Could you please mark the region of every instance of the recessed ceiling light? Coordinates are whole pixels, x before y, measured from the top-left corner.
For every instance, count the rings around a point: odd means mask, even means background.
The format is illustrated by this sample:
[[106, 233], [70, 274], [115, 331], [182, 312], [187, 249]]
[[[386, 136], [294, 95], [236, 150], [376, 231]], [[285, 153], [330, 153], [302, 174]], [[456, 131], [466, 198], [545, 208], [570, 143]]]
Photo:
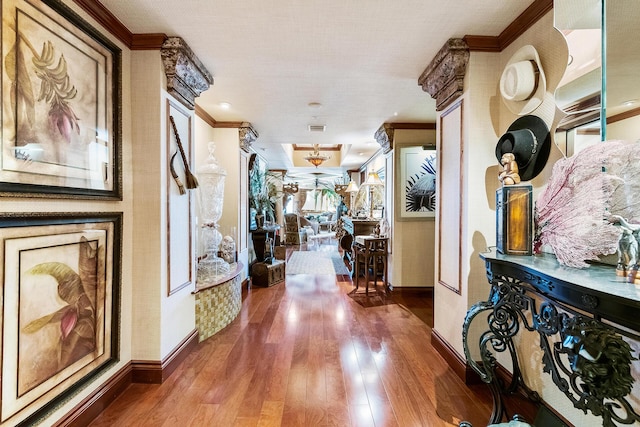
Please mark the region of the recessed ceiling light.
[[630, 106], [635, 104], [639, 101], [636, 99], [634, 99], [630, 100], [624, 101], [622, 105], [625, 106]]
[[221, 102], [219, 105], [221, 109], [225, 110], [229, 110], [231, 108], [231, 104], [227, 102]]
[[394, 116], [398, 116], [398, 112], [394, 112], [393, 114]]
[[357, 153], [361, 156], [362, 156], [365, 154], [362, 152]]

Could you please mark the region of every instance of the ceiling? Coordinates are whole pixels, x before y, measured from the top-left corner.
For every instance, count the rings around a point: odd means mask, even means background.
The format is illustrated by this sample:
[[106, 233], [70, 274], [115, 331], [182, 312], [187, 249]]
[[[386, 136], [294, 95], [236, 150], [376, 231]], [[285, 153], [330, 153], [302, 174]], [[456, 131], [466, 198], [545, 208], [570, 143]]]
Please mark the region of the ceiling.
[[[182, 37], [214, 77], [214, 85], [197, 99], [197, 103], [217, 121], [249, 121], [260, 136], [253, 146], [272, 169], [287, 169], [292, 181], [309, 172], [322, 172], [328, 176], [359, 167], [381, 147], [374, 140], [375, 131], [384, 123], [435, 123], [435, 101], [418, 84], [417, 79], [447, 39], [471, 34], [497, 36], [534, 1], [420, 0], [326, 0], [322, 1], [282, 0], [251, 1], [187, 0], [100, 0], [133, 34], [158, 33]], [[345, 145], [340, 168], [296, 168], [284, 147], [293, 144]], [[325, 132], [309, 132], [308, 125], [326, 125]], [[220, 105], [225, 102], [231, 105], [226, 111]]]

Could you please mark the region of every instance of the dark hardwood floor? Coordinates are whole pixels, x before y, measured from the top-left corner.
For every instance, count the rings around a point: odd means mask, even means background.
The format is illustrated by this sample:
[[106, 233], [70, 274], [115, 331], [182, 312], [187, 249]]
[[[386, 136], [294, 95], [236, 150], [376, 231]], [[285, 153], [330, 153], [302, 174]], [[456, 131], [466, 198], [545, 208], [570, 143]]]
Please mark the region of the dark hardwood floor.
[[[310, 275], [287, 275], [286, 282], [269, 288], [244, 289], [242, 310], [236, 320], [218, 334], [200, 344], [162, 385], [133, 384], [93, 422], [92, 426], [426, 426], [457, 426], [461, 420], [471, 421], [475, 426], [485, 426], [491, 412], [491, 398], [485, 385], [466, 387], [431, 346], [432, 299], [402, 293], [391, 297], [354, 295], [351, 281], [348, 276]], [[338, 250], [334, 239], [331, 248], [314, 246], [315, 250]], [[287, 256], [294, 250], [307, 250], [303, 247], [288, 247]]]

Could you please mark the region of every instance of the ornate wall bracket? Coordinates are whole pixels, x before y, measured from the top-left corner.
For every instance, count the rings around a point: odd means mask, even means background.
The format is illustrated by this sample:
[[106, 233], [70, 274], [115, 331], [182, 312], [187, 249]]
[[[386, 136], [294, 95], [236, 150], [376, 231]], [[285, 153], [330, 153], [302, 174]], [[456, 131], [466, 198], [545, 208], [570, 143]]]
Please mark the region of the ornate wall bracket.
[[[527, 388], [523, 380], [514, 338], [521, 330], [538, 333], [540, 342], [543, 370], [550, 375], [557, 388], [566, 395], [575, 407], [585, 412], [589, 411], [602, 418], [604, 427], [613, 427], [619, 424], [631, 424], [640, 422], [640, 415], [629, 397], [634, 381], [631, 371], [631, 363], [635, 360], [630, 345], [622, 338], [622, 334], [637, 340], [638, 335], [602, 322], [584, 311], [580, 312], [552, 297], [549, 290], [557, 286], [568, 286], [546, 275], [515, 268], [514, 263], [497, 263], [489, 256], [486, 260], [487, 273], [491, 286], [489, 298], [472, 306], [468, 312], [463, 327], [463, 342], [466, 359], [471, 367], [490, 388], [494, 399], [494, 408], [490, 424], [499, 422], [508, 415], [502, 399], [504, 394], [513, 392], [518, 388], [523, 389], [532, 400], [539, 400], [538, 394]], [[487, 322], [488, 329], [479, 337], [481, 363], [474, 361], [469, 350], [469, 329], [473, 320], [481, 313], [488, 313]], [[512, 359], [513, 375], [511, 384], [504, 387], [496, 377], [497, 363], [494, 353], [506, 352]]]
[[181, 37], [168, 37], [163, 44], [161, 48], [161, 57], [164, 65], [167, 82], [167, 91], [189, 109], [193, 110], [195, 107], [195, 100], [200, 94], [208, 89], [213, 83], [213, 78], [209, 72]]
[[385, 154], [391, 151], [393, 147], [394, 132], [394, 128], [391, 124], [385, 123], [375, 132], [374, 137], [375, 139], [383, 149], [383, 153]]
[[239, 138], [240, 148], [244, 151], [248, 153], [252, 145], [257, 139], [259, 136], [258, 132], [254, 129], [251, 123], [246, 122], [242, 122], [239, 128]]
[[451, 38], [445, 44], [436, 55], [418, 79], [418, 84], [436, 100], [436, 110], [441, 111], [454, 101], [458, 97], [463, 93], [463, 83], [469, 58], [469, 48], [467, 44], [463, 39]]

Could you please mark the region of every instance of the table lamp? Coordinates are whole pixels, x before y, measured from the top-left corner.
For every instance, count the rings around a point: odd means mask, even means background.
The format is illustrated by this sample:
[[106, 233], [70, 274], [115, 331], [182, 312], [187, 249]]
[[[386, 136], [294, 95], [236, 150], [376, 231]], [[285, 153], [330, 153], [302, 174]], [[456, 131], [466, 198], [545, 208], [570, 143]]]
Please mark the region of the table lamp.
[[348, 185], [345, 191], [345, 192], [349, 193], [350, 197], [349, 202], [349, 210], [353, 209], [353, 203], [354, 194], [358, 192], [359, 188], [355, 181], [351, 180]]
[[373, 218], [374, 202], [373, 197], [374, 199], [374, 187], [378, 186], [382, 186], [384, 185], [379, 176], [376, 172], [369, 172], [367, 180], [362, 186], [368, 186], [369, 190], [370, 207], [369, 212], [369, 218]]

